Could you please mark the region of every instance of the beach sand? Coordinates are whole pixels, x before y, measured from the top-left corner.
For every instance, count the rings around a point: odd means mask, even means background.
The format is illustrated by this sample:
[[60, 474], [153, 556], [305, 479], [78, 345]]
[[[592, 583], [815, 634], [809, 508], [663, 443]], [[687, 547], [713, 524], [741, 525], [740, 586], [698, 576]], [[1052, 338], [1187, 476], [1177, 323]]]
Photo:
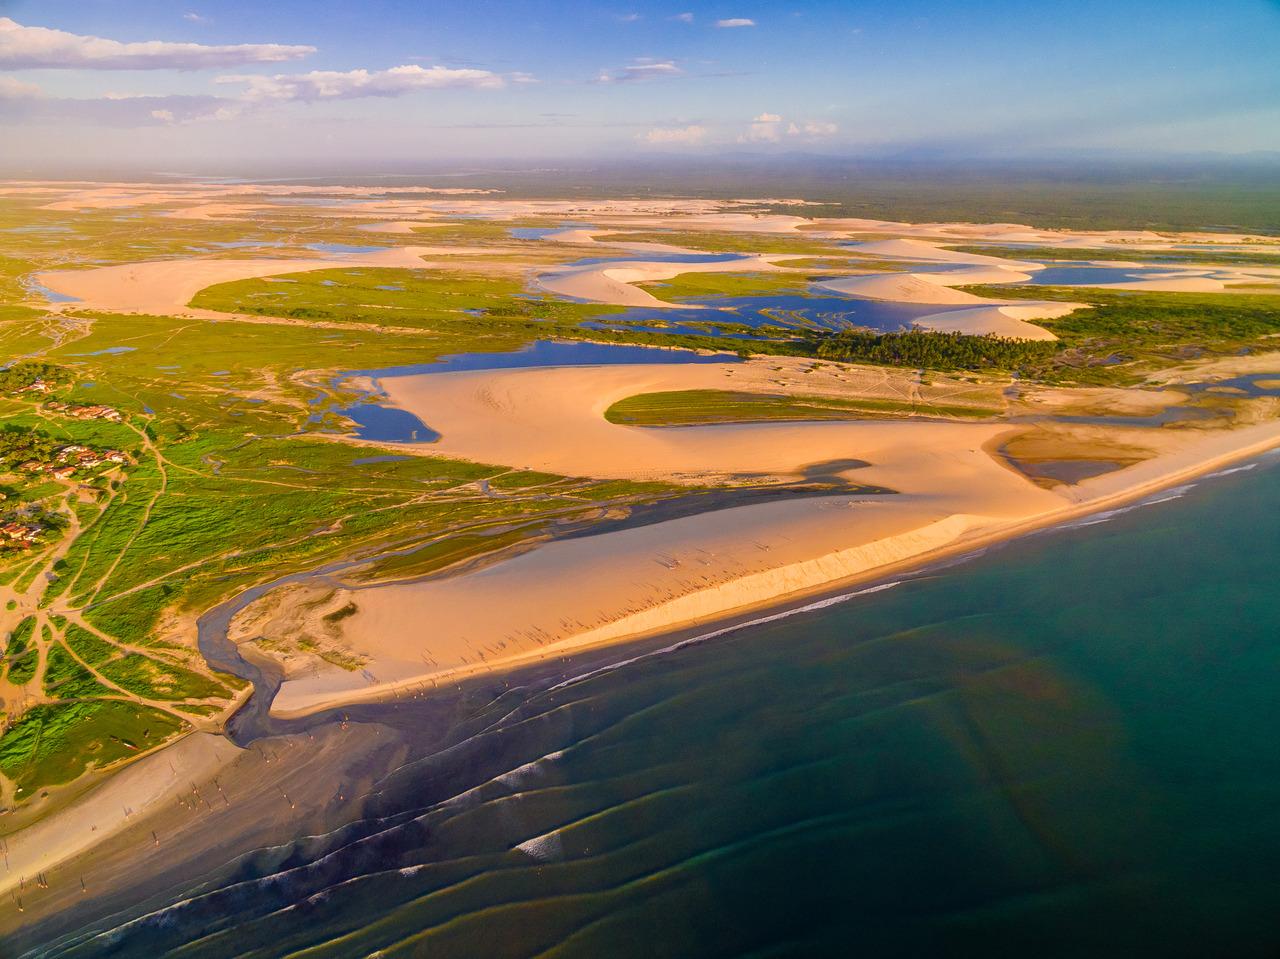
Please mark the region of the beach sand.
[[142, 758], [113, 775], [76, 802], [5, 838], [6, 871], [0, 875], [0, 892], [6, 892], [24, 883], [31, 885], [38, 874], [101, 843], [176, 798], [191, 791], [193, 781], [207, 782], [243, 751], [222, 736], [196, 732], [167, 747]]
[[594, 536], [553, 542], [473, 571], [415, 582], [342, 589], [302, 586], [249, 607], [234, 624], [236, 637], [295, 635], [325, 628], [319, 617], [351, 602], [357, 611], [340, 621], [340, 642], [366, 662], [364, 673], [322, 668], [294, 673], [278, 695], [272, 711], [282, 717], [544, 659], [579, 649], [722, 619], [751, 608], [799, 596], [1089, 512], [1280, 442], [1280, 422], [1229, 431], [1149, 430], [1143, 433], [1156, 458], [1073, 487], [1041, 488], [1008, 466], [993, 449], [1024, 428], [1004, 423], [885, 422], [772, 423], [656, 429], [611, 425], [602, 412], [623, 396], [677, 389], [752, 389], [776, 382], [767, 362], [747, 364], [530, 369], [396, 378], [383, 384], [395, 405], [413, 411], [443, 435], [429, 452], [569, 475], [709, 484], [738, 478], [795, 479], [819, 462], [859, 460], [869, 465], [839, 464], [835, 470], [851, 480], [896, 490], [892, 495], [831, 495], [742, 506]]

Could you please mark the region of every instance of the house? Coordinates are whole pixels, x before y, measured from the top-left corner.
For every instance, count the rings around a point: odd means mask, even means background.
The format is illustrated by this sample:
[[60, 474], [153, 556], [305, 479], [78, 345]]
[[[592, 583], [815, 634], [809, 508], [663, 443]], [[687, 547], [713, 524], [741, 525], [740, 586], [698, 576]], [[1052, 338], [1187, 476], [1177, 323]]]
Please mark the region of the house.
[[15, 522], [10, 522], [0, 527], [0, 534], [7, 539], [19, 543], [30, 543], [35, 541], [43, 531], [43, 527], [36, 524], [26, 524]]
[[74, 473], [77, 467], [70, 465], [65, 465], [49, 470], [50, 475], [56, 478], [65, 480], [70, 478]]

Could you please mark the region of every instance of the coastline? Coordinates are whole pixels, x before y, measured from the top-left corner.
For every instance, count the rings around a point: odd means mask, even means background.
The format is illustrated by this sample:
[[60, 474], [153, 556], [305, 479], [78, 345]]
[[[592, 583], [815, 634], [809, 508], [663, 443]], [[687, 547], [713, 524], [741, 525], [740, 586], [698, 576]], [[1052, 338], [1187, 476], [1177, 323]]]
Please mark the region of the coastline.
[[[893, 586], [892, 577], [927, 573], [930, 568], [1021, 536], [1068, 524], [1076, 519], [1135, 503], [1159, 492], [1244, 460], [1249, 460], [1280, 447], [1280, 424], [1267, 424], [1275, 428], [1269, 436], [1248, 437], [1249, 442], [1135, 488], [1094, 499], [1052, 519], [1023, 525], [868, 571], [863, 575], [735, 611], [732, 615], [662, 630], [613, 645], [621, 655], [584, 663], [584, 669], [557, 682], [552, 689], [654, 655], [811, 609], [832, 605]], [[332, 763], [353, 771], [362, 768], [356, 761], [362, 749], [391, 748], [392, 742], [379, 742], [373, 726], [357, 722], [345, 735], [338, 735], [336, 721], [315, 729], [315, 738], [306, 752], [318, 754], [308, 759], [286, 747], [270, 754], [262, 749], [236, 749], [225, 763], [224, 783], [233, 802], [224, 810], [220, 801], [208, 815], [236, 813], [238, 822], [246, 822], [243, 813], [252, 807], [261, 817], [245, 834], [262, 843], [272, 842], [270, 830], [278, 826], [282, 791], [261, 778], [271, 772], [271, 763], [285, 762], [267, 779], [280, 783], [306, 816], [319, 816], [331, 797]], [[139, 840], [154, 826], [167, 841], [180, 824], [200, 815], [198, 803], [174, 805], [168, 792], [147, 806], [144, 814], [128, 816], [119, 829], [94, 835], [93, 841], [55, 860], [43, 859], [39, 868], [64, 870], [75, 857], [87, 856], [80, 867], [96, 877], [107, 864], [133, 862], [139, 854], [160, 867], [168, 849], [147, 841], [143, 850], [130, 849], [126, 836]], [[64, 874], [55, 900], [37, 899], [34, 916], [48, 915], [54, 901], [70, 905], [82, 893]], [[207, 789], [219, 769], [191, 783], [197, 796], [218, 797]], [[311, 727], [302, 727], [282, 742], [285, 747], [298, 745]], [[195, 847], [204, 850], [219, 848], [215, 837], [202, 834]], [[353, 705], [389, 698], [390, 689], [379, 695], [353, 701]], [[530, 663], [511, 663], [508, 672], [537, 667]], [[323, 770], [328, 770], [321, 785], [315, 776]], [[307, 795], [305, 783], [314, 784], [314, 795]], [[585, 647], [573, 652], [589, 654], [592, 650]], [[481, 670], [466, 678], [479, 679]], [[455, 691], [441, 690], [448, 699]], [[95, 799], [106, 791], [95, 790]]]
[[[926, 537], [907, 537], [896, 544], [902, 551], [882, 562], [869, 564], [846, 576], [800, 579], [782, 574], [773, 578], [781, 588], [754, 601], [688, 615], [689, 603], [658, 608], [663, 612], [650, 615], [645, 628], [627, 628], [634, 620], [589, 632], [505, 658], [441, 670], [424, 670], [405, 677], [358, 689], [304, 692], [285, 686], [270, 709], [271, 716], [293, 720], [330, 708], [393, 698], [402, 691], [455, 682], [481, 675], [496, 676], [540, 661], [550, 654], [559, 656], [659, 637], [710, 629], [720, 631], [769, 610], [781, 611], [793, 606], [854, 589], [1023, 536], [1131, 504], [1168, 489], [1280, 447], [1280, 423], [1269, 422], [1210, 436], [1194, 448], [1131, 467], [1138, 474], [1125, 477], [1115, 474], [1078, 484], [1078, 499], [1059, 508], [1012, 521], [961, 528], [951, 523], [953, 535], [939, 541]], [[811, 559], [810, 569], [829, 568], [829, 556]]]

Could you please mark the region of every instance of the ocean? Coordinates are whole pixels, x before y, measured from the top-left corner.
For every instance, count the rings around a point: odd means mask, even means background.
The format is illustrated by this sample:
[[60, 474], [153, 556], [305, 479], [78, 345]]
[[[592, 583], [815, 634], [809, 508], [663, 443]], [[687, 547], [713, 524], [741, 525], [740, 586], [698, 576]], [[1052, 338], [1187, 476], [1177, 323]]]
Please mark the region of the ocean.
[[[385, 775], [357, 818], [284, 848], [262, 849], [203, 876], [142, 919], [123, 913], [29, 954], [81, 956], [533, 957], [1082, 956], [1277, 956], [1280, 939], [1280, 459], [1266, 459], [1118, 511], [1024, 538], [959, 562], [706, 638], [626, 648], [553, 680], [528, 682], [470, 702], [447, 741]], [[365, 707], [351, 722], [375, 721], [379, 707]]]

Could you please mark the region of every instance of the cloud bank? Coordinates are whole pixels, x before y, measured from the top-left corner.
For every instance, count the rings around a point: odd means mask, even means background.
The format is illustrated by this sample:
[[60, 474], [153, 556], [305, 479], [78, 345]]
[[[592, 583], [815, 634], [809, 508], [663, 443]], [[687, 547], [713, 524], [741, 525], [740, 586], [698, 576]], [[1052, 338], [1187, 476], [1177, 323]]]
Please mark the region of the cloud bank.
[[48, 68], [53, 69], [175, 69], [186, 70], [229, 67], [252, 63], [269, 63], [295, 60], [316, 52], [312, 46], [272, 44], [242, 44], [215, 46], [183, 42], [151, 41], [127, 43], [93, 36], [76, 34], [49, 28], [24, 26], [7, 17], [0, 17], [0, 69]]
[[[223, 84], [241, 84], [246, 87], [241, 98], [248, 102], [283, 101], [299, 101], [310, 102], [368, 97], [396, 97], [419, 90], [455, 87], [490, 89], [500, 88], [506, 85], [503, 77], [488, 70], [474, 69], [457, 69], [435, 66], [402, 65], [385, 70], [315, 71], [303, 74], [255, 75], [235, 75], [218, 77], [216, 82]], [[533, 78], [522, 74], [517, 78], [520, 83], [532, 82]]]

